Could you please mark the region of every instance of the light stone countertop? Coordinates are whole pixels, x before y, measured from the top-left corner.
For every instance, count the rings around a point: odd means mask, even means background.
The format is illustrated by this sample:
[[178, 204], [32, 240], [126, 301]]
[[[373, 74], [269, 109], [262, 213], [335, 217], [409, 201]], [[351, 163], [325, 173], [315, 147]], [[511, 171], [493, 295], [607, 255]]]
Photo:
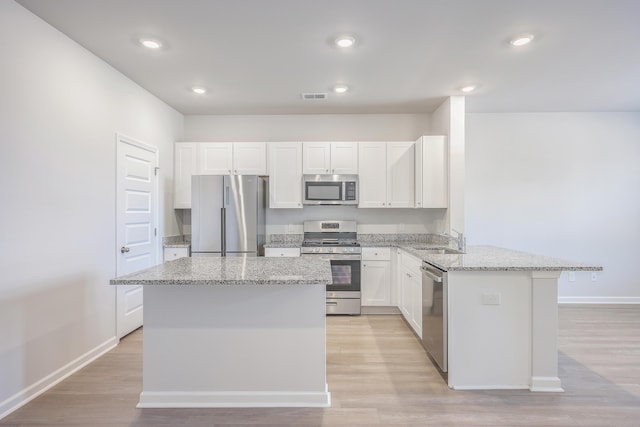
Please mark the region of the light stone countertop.
[[271, 285], [275, 284], [304, 285], [331, 284], [333, 280], [329, 261], [312, 257], [286, 258], [242, 257], [188, 257], [171, 261], [134, 273], [110, 280], [110, 285]]
[[465, 254], [430, 254], [422, 250], [417, 250], [405, 245], [402, 249], [444, 271], [601, 271], [603, 267], [591, 265], [540, 255], [491, 246], [467, 246]]

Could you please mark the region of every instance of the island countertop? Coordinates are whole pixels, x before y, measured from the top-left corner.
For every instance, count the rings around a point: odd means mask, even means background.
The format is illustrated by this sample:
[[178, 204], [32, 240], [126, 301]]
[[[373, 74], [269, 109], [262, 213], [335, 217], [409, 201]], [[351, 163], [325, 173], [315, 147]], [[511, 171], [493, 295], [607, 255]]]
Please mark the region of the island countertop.
[[301, 285], [332, 284], [332, 275], [329, 261], [311, 257], [288, 258], [248, 257], [186, 257], [158, 265], [138, 272], [112, 279], [109, 284], [116, 285], [259, 285], [282, 284]]
[[444, 271], [602, 271], [602, 267], [564, 260], [552, 257], [528, 253], [509, 249], [490, 246], [467, 246], [465, 254], [431, 254], [426, 251], [415, 249], [404, 245], [403, 249], [424, 261]]

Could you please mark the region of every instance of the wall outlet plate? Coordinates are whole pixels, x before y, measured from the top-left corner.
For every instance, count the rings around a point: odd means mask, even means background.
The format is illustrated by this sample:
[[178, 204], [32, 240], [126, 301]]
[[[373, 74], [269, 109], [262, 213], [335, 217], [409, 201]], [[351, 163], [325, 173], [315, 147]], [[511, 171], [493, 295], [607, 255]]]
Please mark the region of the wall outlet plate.
[[482, 301], [483, 305], [500, 305], [501, 303], [501, 294], [499, 293], [483, 293], [482, 296]]
[[597, 282], [597, 272], [593, 271], [591, 274], [591, 281], [595, 282], [596, 280]]
[[575, 277], [575, 271], [569, 271], [568, 274], [568, 281], [571, 282], [575, 282], [576, 278]]

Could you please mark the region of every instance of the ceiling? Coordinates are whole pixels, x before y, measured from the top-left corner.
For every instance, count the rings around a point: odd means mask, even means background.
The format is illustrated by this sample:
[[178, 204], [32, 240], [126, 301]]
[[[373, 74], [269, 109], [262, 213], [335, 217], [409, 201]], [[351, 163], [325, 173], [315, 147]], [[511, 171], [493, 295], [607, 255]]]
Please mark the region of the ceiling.
[[[469, 83], [479, 86], [467, 98], [467, 112], [628, 111], [640, 111], [640, 49], [633, 44], [640, 39], [640, 0], [201, 0], [17, 0], [21, 4], [183, 114], [425, 113], [433, 111], [446, 96], [463, 94], [458, 89]], [[343, 32], [356, 35], [356, 46], [347, 50], [336, 47], [332, 41]], [[510, 38], [523, 32], [536, 35], [532, 43], [517, 49], [509, 44]], [[165, 47], [154, 52], [139, 45], [140, 36], [160, 39]], [[328, 100], [302, 101], [301, 92], [329, 92]], [[336, 83], [347, 83], [351, 89], [341, 96], [330, 91]], [[209, 93], [199, 96], [189, 89], [194, 85], [207, 87]]]

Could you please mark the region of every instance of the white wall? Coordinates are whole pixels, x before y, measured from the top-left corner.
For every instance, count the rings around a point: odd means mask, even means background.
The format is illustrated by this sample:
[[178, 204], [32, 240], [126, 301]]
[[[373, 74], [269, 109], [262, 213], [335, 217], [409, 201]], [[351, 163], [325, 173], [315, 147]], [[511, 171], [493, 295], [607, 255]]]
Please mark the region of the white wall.
[[445, 230], [449, 232], [455, 230], [461, 233], [465, 233], [465, 225], [464, 221], [465, 215], [465, 188], [464, 184], [465, 170], [465, 96], [450, 96], [432, 113], [431, 124], [431, 135], [447, 135], [449, 164], [448, 175], [449, 199], [445, 225]]
[[185, 117], [184, 141], [280, 141], [371, 141], [414, 140], [423, 135], [428, 134], [430, 115], [426, 114], [347, 114], [337, 115], [326, 114], [322, 115], [266, 115], [244, 116], [205, 116], [189, 115]]
[[2, 150], [0, 156], [0, 240], [0, 416], [71, 368], [74, 360], [112, 341], [115, 336], [115, 288], [107, 283], [115, 274], [115, 133], [120, 132], [158, 147], [161, 167], [161, 232], [177, 234], [177, 226], [172, 210], [173, 142], [182, 137], [183, 117], [86, 50], [14, 2], [3, 0], [0, 4], [0, 141]]
[[[430, 114], [365, 114], [327, 115], [275, 115], [253, 116], [185, 116], [185, 141], [385, 141], [404, 140], [413, 141], [422, 135], [429, 134]], [[442, 231], [444, 210], [378, 209], [361, 209], [346, 207], [306, 207], [302, 210], [294, 209], [270, 209], [267, 213], [267, 234], [280, 233], [302, 233], [302, 224], [303, 220], [328, 219], [357, 220], [360, 233], [386, 233]], [[190, 233], [190, 220], [188, 210], [184, 214], [184, 225], [183, 232]]]
[[640, 256], [640, 113], [531, 113], [527, 114], [468, 114], [466, 146], [466, 222], [469, 244], [490, 244], [604, 266], [604, 272], [598, 273], [596, 282], [592, 282], [590, 273], [576, 273], [576, 282], [568, 282], [568, 273], [563, 273], [560, 280], [560, 301], [575, 302], [640, 302], [640, 284], [635, 268]]

